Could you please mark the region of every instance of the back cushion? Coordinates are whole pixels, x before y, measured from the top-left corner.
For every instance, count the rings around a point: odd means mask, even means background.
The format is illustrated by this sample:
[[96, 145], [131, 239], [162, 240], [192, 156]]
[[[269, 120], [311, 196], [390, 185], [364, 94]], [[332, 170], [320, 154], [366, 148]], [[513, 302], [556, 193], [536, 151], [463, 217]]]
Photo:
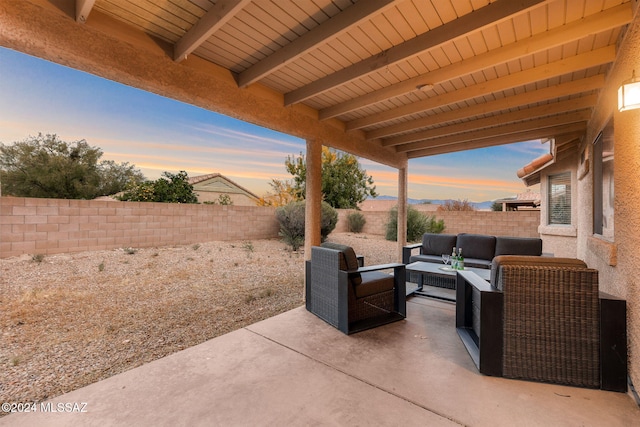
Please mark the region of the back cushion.
[[540, 256], [542, 253], [542, 240], [538, 238], [527, 238], [505, 237], [497, 236], [496, 241], [495, 256], [504, 255], [517, 255]]
[[494, 256], [496, 244], [496, 238], [492, 236], [476, 234], [470, 234], [462, 233], [457, 236], [457, 247], [462, 249], [462, 253], [465, 258], [473, 258], [487, 260], [492, 260]]
[[[349, 246], [339, 244], [330, 242], [325, 242], [320, 245], [325, 248], [337, 250], [341, 252], [340, 267], [341, 270], [357, 270], [359, 267], [357, 257], [354, 250]], [[359, 285], [362, 281], [360, 273], [350, 273], [348, 278], [352, 281], [353, 285]]]
[[449, 234], [441, 234], [425, 233], [423, 236], [422, 247], [423, 245], [423, 254], [428, 255], [434, 255], [439, 256], [443, 254], [450, 254], [454, 246], [456, 246], [456, 242], [457, 236]]

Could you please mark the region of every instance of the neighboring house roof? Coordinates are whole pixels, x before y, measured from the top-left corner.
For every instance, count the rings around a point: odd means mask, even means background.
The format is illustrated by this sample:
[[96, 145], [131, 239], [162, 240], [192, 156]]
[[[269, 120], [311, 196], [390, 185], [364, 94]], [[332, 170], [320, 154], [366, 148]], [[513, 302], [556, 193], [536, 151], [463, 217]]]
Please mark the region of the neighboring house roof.
[[536, 208], [540, 206], [541, 200], [540, 193], [536, 192], [528, 191], [523, 193], [518, 194], [515, 198], [507, 198], [503, 199], [495, 200], [495, 203], [501, 203], [507, 207], [517, 208], [520, 207], [527, 207]]
[[122, 194], [122, 192], [120, 192], [113, 195], [99, 196], [93, 199], [95, 201], [120, 201], [117, 198], [118, 195]]
[[203, 192], [211, 192], [231, 194], [243, 194], [248, 197], [254, 199], [260, 199], [257, 195], [226, 177], [219, 173], [214, 173], [210, 174], [204, 175], [189, 178], [188, 182], [194, 187], [194, 191]]
[[549, 165], [554, 163], [555, 161], [554, 155], [550, 153], [547, 153], [535, 159], [521, 169], [517, 171], [517, 176], [523, 180], [527, 186], [538, 184], [540, 181], [540, 172]]
[[565, 139], [559, 140], [555, 138], [551, 138], [549, 141], [549, 152], [535, 159], [517, 171], [517, 176], [522, 179], [526, 186], [532, 186], [540, 183], [541, 175], [542, 171], [569, 155], [574, 155], [576, 152], [576, 145]]

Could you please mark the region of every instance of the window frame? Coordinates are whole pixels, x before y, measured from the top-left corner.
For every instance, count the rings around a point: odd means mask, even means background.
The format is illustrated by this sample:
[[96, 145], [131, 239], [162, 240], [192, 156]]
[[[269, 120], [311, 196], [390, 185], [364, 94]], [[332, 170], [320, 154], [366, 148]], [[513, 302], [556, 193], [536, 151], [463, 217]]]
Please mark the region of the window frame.
[[[571, 171], [564, 171], [552, 175], [548, 175], [547, 180], [547, 197], [548, 203], [547, 220], [547, 224], [551, 226], [571, 226], [573, 217], [572, 212], [572, 175]], [[563, 202], [559, 212], [555, 204], [555, 200]], [[554, 190], [554, 186], [564, 186], [564, 190]], [[564, 191], [564, 194], [559, 194]]]
[[[608, 241], [613, 241], [614, 235], [615, 216], [614, 201], [614, 160], [615, 156], [614, 149], [614, 139], [613, 118], [611, 118], [605, 127], [598, 135], [593, 142], [593, 234]], [[605, 215], [605, 211], [609, 211], [609, 215]]]

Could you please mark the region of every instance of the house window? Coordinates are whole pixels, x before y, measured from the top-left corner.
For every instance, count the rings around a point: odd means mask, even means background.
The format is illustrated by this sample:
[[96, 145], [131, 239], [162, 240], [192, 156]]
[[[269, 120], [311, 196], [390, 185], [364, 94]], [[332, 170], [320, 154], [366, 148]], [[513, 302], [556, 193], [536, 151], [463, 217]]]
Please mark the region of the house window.
[[571, 176], [570, 172], [549, 176], [548, 201], [549, 199], [548, 224], [553, 225], [571, 225]]
[[600, 235], [608, 240], [613, 241], [614, 233], [614, 145], [613, 120], [610, 120], [605, 128], [596, 139], [594, 143], [593, 150], [594, 154], [593, 158], [594, 168], [593, 177], [594, 181], [593, 185], [594, 197], [594, 234]]

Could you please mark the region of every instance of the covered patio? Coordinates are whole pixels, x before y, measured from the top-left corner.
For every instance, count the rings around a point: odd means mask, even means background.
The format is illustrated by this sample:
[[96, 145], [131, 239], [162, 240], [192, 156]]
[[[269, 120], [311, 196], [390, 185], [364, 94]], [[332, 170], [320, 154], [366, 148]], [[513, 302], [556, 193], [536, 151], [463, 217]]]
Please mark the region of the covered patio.
[[293, 310], [46, 402], [44, 408], [57, 408], [58, 403], [86, 403], [85, 413], [44, 412], [38, 404], [38, 413], [16, 414], [0, 419], [0, 425], [23, 426], [104, 425], [128, 425], [142, 422], [152, 425], [306, 425], [452, 426], [456, 425], [483, 426], [543, 425], [550, 426], [628, 426], [638, 424], [640, 410], [626, 394], [484, 376], [479, 374], [455, 332], [454, 305], [418, 297], [409, 299], [407, 320], [349, 336], [344, 335], [302, 308]]
[[[379, 0], [372, 1], [324, 0], [309, 2], [262, 0], [177, 0], [139, 3], [122, 0], [30, 0], [22, 2], [2, 1], [0, 43], [7, 47], [307, 140], [307, 250], [320, 242], [320, 151], [324, 144], [398, 169], [399, 236], [404, 236], [409, 161], [414, 158], [538, 139], [553, 139], [559, 157], [576, 154], [616, 57], [616, 46], [635, 13], [635, 1], [617, 0], [602, 5], [600, 1], [586, 0], [467, 1]], [[398, 260], [405, 242], [399, 239]]]
[[[640, 65], [640, 24], [637, 0], [447, 0], [318, 0], [311, 2], [264, 0], [181, 0], [134, 2], [123, 0], [0, 0], [0, 45], [305, 139], [307, 164], [306, 252], [320, 241], [320, 154], [324, 144], [398, 169], [399, 237], [406, 234], [406, 207], [410, 160], [419, 157], [536, 139], [552, 139], [551, 165], [572, 165], [574, 187], [571, 224], [565, 231], [541, 223], [547, 253], [569, 250], [600, 272], [600, 289], [627, 300], [630, 382], [640, 384], [640, 285], [636, 277], [640, 261], [640, 214], [637, 205], [640, 123], [639, 110], [618, 112], [616, 90]], [[406, 320], [347, 338], [303, 309], [295, 310], [56, 399], [90, 403], [85, 424], [123, 423], [141, 417], [164, 423], [270, 424], [275, 423], [511, 425], [529, 420], [533, 424], [631, 425], [640, 416], [633, 396], [480, 376], [455, 332], [453, 306], [448, 303], [411, 299]], [[593, 141], [614, 117], [616, 232], [604, 239], [593, 229]], [[0, 423], [31, 423], [31, 416], [12, 416]], [[69, 415], [57, 414], [51, 420], [70, 425]], [[545, 172], [537, 169], [535, 179], [544, 183]], [[398, 261], [405, 241], [398, 239]]]

